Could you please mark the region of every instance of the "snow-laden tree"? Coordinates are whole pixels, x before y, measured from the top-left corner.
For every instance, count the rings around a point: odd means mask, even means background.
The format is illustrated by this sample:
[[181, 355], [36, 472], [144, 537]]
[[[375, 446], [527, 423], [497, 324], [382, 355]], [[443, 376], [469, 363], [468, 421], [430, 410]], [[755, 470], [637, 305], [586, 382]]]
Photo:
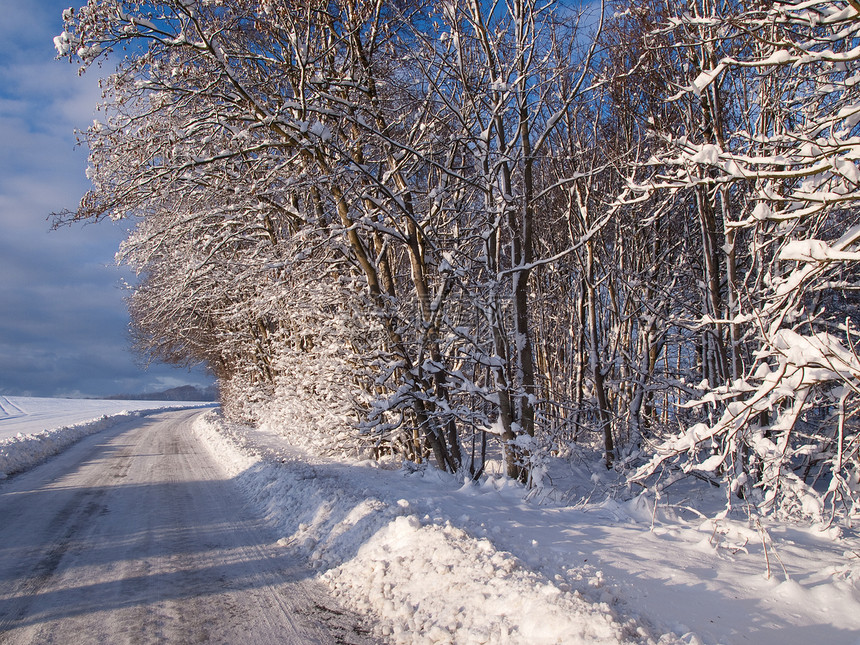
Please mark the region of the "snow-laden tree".
[[456, 300], [444, 320], [458, 368], [448, 376], [465, 400], [477, 395], [482, 402], [472, 424], [493, 428], [503, 441], [507, 471], [511, 476], [527, 477], [528, 447], [540, 421], [540, 404], [550, 398], [539, 383], [536, 324], [553, 300], [537, 299], [535, 272], [563, 261], [582, 241], [567, 238], [561, 248], [540, 244], [552, 236], [551, 227], [565, 217], [556, 210], [576, 177], [590, 171], [569, 163], [562, 178], [550, 172], [559, 137], [571, 123], [566, 119], [574, 106], [586, 102], [588, 82], [592, 75], [596, 41], [582, 29], [582, 16], [563, 4], [513, 0], [503, 4], [445, 3], [434, 16], [439, 28], [421, 36], [420, 67], [431, 106], [437, 149], [449, 158], [434, 171], [431, 211], [451, 220], [445, 258]]
[[856, 289], [860, 286], [860, 219], [855, 205], [860, 189], [860, 95], [855, 87], [860, 76], [860, 8], [853, 2], [809, 0], [801, 2], [730, 3], [691, 2], [652, 32], [653, 46], [687, 59], [686, 73], [675, 78], [677, 90], [670, 100], [683, 105], [693, 118], [681, 129], [652, 128], [660, 144], [650, 165], [653, 175], [638, 184], [641, 191], [672, 196], [695, 195], [699, 210], [716, 215], [702, 231], [711, 235], [713, 263], [706, 276], [721, 275], [724, 282], [709, 288], [716, 297], [700, 324], [716, 330], [728, 327], [727, 368], [706, 372], [702, 397], [687, 404], [706, 416], [658, 445], [653, 458], [632, 477], [639, 481], [668, 468], [670, 481], [691, 472], [719, 475], [730, 490], [761, 509], [821, 518], [824, 512], [857, 512], [860, 434], [855, 414], [860, 383]]
[[[405, 446], [411, 459], [432, 455], [438, 466], [454, 471], [461, 466], [459, 426], [499, 428], [509, 474], [523, 474], [518, 437], [534, 435], [539, 396], [533, 347], [535, 311], [532, 271], [569, 255], [575, 243], [542, 259], [534, 253], [537, 213], [568, 187], [566, 178], [546, 180], [539, 173], [570, 105], [583, 94], [594, 48], [571, 49], [578, 18], [563, 6], [514, 0], [503, 5], [364, 2], [328, 3], [230, 0], [222, 3], [175, 1], [140, 3], [97, 1], [65, 14], [66, 30], [54, 41], [60, 54], [91, 65], [105, 53], [127, 46], [129, 53], [107, 82], [107, 120], [86, 132], [94, 187], [71, 218], [141, 217], [121, 256], [145, 276], [132, 301], [139, 343], [156, 357], [178, 359], [184, 355], [222, 363], [221, 372], [270, 385], [286, 378], [279, 348], [304, 331], [290, 321], [301, 295], [288, 290], [314, 266], [340, 302], [363, 303], [367, 334], [378, 344], [365, 389], [374, 393], [361, 426], [374, 441]], [[353, 298], [359, 283], [364, 297]]]
[[[179, 362], [205, 360], [219, 376], [224, 392], [274, 389], [282, 347], [298, 342], [308, 346], [307, 336], [296, 342], [297, 326], [289, 322], [310, 270], [317, 271], [316, 280], [336, 280], [345, 260], [338, 244], [330, 244], [332, 218], [321, 203], [324, 185], [307, 162], [322, 134], [317, 125], [309, 135], [307, 122], [297, 122], [295, 109], [279, 120], [264, 112], [271, 108], [280, 110], [291, 95], [287, 78], [270, 80], [263, 49], [233, 65], [224, 50], [250, 49], [260, 34], [237, 5], [233, 14], [210, 8], [197, 11], [188, 3], [166, 3], [144, 7], [114, 3], [91, 3], [77, 12], [66, 12], [68, 30], [56, 41], [61, 53], [77, 54], [87, 65], [102, 51], [128, 41], [146, 48], [124, 60], [106, 82], [106, 123], [95, 123], [84, 136], [92, 154], [89, 174], [95, 185], [71, 218], [137, 217], [138, 223], [119, 256], [144, 276], [130, 300], [134, 332], [138, 347], [154, 358]], [[68, 48], [71, 41], [78, 42], [77, 53]]]

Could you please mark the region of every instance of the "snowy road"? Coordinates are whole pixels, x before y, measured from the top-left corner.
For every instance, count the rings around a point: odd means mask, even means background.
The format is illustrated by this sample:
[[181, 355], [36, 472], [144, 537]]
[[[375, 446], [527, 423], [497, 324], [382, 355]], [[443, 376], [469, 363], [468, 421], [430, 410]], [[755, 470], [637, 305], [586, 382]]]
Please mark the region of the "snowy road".
[[362, 643], [369, 642], [353, 621], [340, 611], [303, 566], [276, 545], [269, 527], [246, 507], [231, 482], [195, 438], [189, 426], [199, 411], [180, 411], [133, 420], [83, 440], [42, 466], [0, 483], [0, 643], [193, 643]]

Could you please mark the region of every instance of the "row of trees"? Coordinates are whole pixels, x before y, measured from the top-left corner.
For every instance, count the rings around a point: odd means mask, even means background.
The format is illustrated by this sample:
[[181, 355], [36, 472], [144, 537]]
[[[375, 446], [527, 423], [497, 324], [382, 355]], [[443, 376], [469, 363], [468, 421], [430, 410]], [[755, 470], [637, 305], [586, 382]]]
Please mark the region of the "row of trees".
[[567, 3], [509, 0], [503, 3], [392, 1], [180, 0], [144, 3], [94, 0], [65, 14], [65, 31], [54, 40], [61, 55], [92, 65], [110, 52], [127, 51], [105, 87], [107, 120], [87, 130], [93, 189], [65, 219], [136, 218], [119, 256], [142, 276], [129, 302], [137, 348], [153, 358], [177, 363], [206, 362], [217, 374], [229, 414], [248, 417], [287, 392], [313, 405], [349, 407], [362, 436], [377, 448], [479, 476], [484, 462], [475, 449], [497, 434], [509, 476], [527, 480], [537, 451], [599, 440], [607, 467], [625, 468], [643, 484], [659, 473], [722, 479], [730, 492], [768, 508], [812, 514], [857, 503], [858, 435], [854, 413], [858, 384], [856, 297], [860, 220], [853, 205], [858, 189], [860, 10], [853, 2], [813, 1], [783, 3], [639, 0], [577, 12]]

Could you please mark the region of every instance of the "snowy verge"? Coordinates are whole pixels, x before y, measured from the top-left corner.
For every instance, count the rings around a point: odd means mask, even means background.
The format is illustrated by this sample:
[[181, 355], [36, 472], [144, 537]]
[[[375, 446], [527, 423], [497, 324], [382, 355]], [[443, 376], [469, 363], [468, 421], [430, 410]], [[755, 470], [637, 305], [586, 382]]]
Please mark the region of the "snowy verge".
[[[401, 497], [397, 476], [408, 489], [410, 473], [383, 473], [370, 464], [347, 464], [310, 458], [284, 446], [271, 435], [225, 423], [214, 413], [206, 413], [195, 420], [195, 431], [245, 492], [283, 536], [278, 543], [293, 549], [316, 566], [320, 577], [347, 607], [374, 616], [379, 635], [395, 643], [527, 643], [534, 645], [557, 643], [652, 643], [656, 641], [638, 622], [618, 617], [608, 603], [585, 598], [581, 593], [527, 568], [519, 558], [497, 548], [492, 542], [455, 526], [449, 513], [427, 514], [412, 493], [413, 502]], [[451, 479], [443, 484], [457, 492], [455, 478], [429, 471], [419, 476]], [[659, 639], [660, 644], [682, 642], [671, 633]], [[385, 488], [373, 480], [377, 475], [391, 475]]]
[[177, 409], [177, 406], [161, 406], [161, 407], [119, 412], [114, 414], [106, 414], [94, 419], [28, 434], [20, 433], [12, 437], [0, 439], [0, 479], [4, 479], [13, 474], [29, 469], [51, 456], [55, 455], [82, 438], [107, 429], [125, 421], [160, 412]]

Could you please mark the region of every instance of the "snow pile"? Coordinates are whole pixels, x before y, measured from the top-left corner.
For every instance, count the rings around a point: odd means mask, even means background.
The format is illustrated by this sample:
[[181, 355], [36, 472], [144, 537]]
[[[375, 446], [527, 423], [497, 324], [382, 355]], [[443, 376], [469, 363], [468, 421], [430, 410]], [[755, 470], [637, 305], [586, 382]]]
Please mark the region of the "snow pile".
[[[524, 566], [519, 558], [496, 547], [490, 540], [454, 526], [448, 513], [416, 500], [421, 493], [409, 495], [413, 501], [397, 496], [413, 487], [433, 495], [434, 483], [456, 493], [459, 486], [452, 476], [433, 471], [380, 471], [371, 461], [352, 465], [316, 460], [286, 448], [281, 439], [263, 429], [256, 431], [222, 422], [215, 413], [207, 413], [194, 422], [197, 434], [283, 536], [279, 544], [291, 547], [320, 570], [320, 576], [350, 609], [376, 615], [379, 634], [396, 643], [611, 643], [658, 642], [637, 621], [618, 618], [610, 604], [585, 597], [560, 576], [555, 581]], [[660, 643], [683, 642], [671, 634], [659, 639]], [[576, 575], [586, 585], [599, 586], [579, 571]], [[382, 486], [372, 480], [380, 475], [385, 481]], [[477, 494], [462, 490], [465, 500]]]
[[303, 431], [224, 424], [215, 413], [206, 413], [195, 424], [198, 435], [281, 536], [280, 542], [315, 565], [320, 578], [350, 609], [372, 615], [379, 636], [396, 643], [648, 643], [727, 644], [745, 642], [773, 645], [814, 640], [831, 645], [857, 645], [860, 621], [860, 540], [850, 529], [833, 527], [826, 532], [814, 527], [766, 520], [752, 524], [740, 515], [707, 520], [692, 507], [715, 514], [725, 503], [725, 492], [694, 480], [677, 483], [662, 493], [657, 509], [646, 495], [623, 501], [605, 497], [620, 481], [587, 454], [548, 461], [550, 487], [525, 502], [528, 490], [508, 479], [491, 473], [478, 483], [469, 483], [431, 468], [405, 467], [394, 470], [371, 461], [349, 463], [303, 453]]
[[[527, 570], [509, 553], [498, 551], [488, 539], [473, 539], [468, 533], [447, 523], [443, 526], [410, 514], [395, 517], [363, 544], [354, 558], [326, 573], [323, 577], [337, 593], [354, 597], [353, 604], [356, 609], [377, 614], [383, 621], [382, 633], [397, 643], [528, 643], [532, 644], [637, 642], [647, 633], [635, 631], [635, 624], [622, 625], [606, 603], [589, 603], [576, 593], [564, 591], [538, 574]], [[401, 505], [408, 513], [409, 503], [403, 499]], [[366, 512], [379, 512], [370, 507]]]

